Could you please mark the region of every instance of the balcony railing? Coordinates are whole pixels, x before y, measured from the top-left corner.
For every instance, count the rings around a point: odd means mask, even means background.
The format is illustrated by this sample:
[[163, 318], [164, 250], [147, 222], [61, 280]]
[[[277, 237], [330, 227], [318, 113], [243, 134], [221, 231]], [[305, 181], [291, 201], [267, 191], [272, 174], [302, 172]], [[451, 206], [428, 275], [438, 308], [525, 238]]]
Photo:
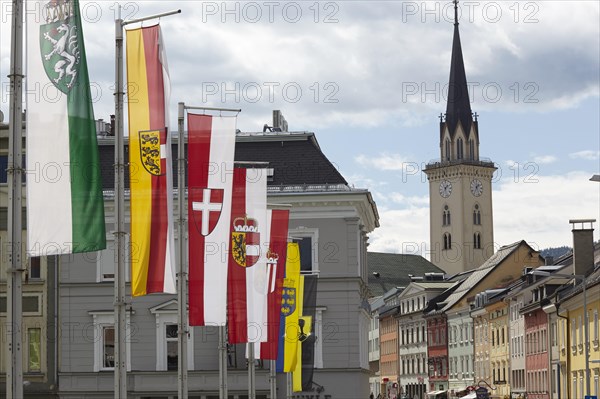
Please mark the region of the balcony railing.
[[437, 158], [439, 159], [434, 159], [429, 161], [426, 165], [425, 169], [433, 169], [446, 166], [464, 164], [469, 165], [489, 167], [493, 167], [496, 168], [495, 164], [488, 158], [479, 158], [479, 160], [468, 159], [464, 159], [446, 160]]

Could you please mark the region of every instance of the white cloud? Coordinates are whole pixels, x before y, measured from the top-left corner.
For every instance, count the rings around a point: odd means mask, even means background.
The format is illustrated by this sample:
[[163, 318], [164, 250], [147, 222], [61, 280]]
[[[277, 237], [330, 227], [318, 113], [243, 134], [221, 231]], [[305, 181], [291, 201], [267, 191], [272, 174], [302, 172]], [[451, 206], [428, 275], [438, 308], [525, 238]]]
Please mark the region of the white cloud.
[[362, 154], [355, 157], [355, 161], [360, 165], [366, 167], [372, 167], [379, 170], [386, 171], [405, 171], [409, 168], [416, 168], [416, 170], [420, 170], [420, 165], [414, 162], [410, 162], [404, 157], [398, 154], [391, 154], [383, 153], [375, 157], [372, 157]]
[[600, 151], [584, 150], [582, 151], [575, 152], [569, 154], [569, 157], [575, 159], [593, 160], [597, 160], [600, 159]]
[[572, 172], [565, 175], [557, 176], [546, 176], [540, 175], [535, 183], [529, 183], [507, 179], [502, 181], [493, 192], [494, 212], [495, 241], [501, 245], [523, 239], [536, 244], [541, 248], [564, 245], [572, 245], [571, 230], [568, 220], [582, 218], [592, 218], [600, 221], [600, 194], [597, 183], [588, 181], [591, 173], [585, 172]]
[[[591, 173], [578, 171], [558, 176], [537, 176], [537, 181], [528, 183], [523, 179], [515, 181], [511, 176], [495, 184], [493, 193], [494, 223], [494, 241], [499, 246], [525, 239], [530, 245], [540, 249], [572, 244], [571, 228], [568, 222], [571, 219], [595, 219], [600, 221], [600, 193], [598, 183], [588, 181]], [[403, 251], [419, 252], [426, 257], [429, 244], [429, 211], [428, 200], [424, 197], [418, 199], [407, 209], [388, 209], [380, 210], [381, 227], [371, 233], [369, 250], [399, 253]], [[398, 193], [390, 195], [391, 199], [406, 200], [404, 196]], [[595, 237], [597, 241], [599, 229], [597, 223]]]
[[378, 252], [401, 253], [417, 253], [425, 256], [429, 242], [429, 206], [422, 206], [424, 207], [399, 210], [395, 209], [380, 211], [380, 218], [381, 226], [370, 234], [370, 242], [369, 251]]
[[542, 156], [535, 156], [533, 159], [535, 163], [540, 164], [547, 164], [555, 162], [558, 159], [554, 156], [550, 155], [546, 155]]

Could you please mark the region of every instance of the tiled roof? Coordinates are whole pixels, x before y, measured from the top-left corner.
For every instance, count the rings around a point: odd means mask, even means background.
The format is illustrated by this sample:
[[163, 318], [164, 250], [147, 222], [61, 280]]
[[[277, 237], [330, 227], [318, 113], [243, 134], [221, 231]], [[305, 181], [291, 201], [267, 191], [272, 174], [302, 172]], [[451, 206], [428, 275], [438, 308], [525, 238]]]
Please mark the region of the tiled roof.
[[[403, 286], [406, 287], [412, 282], [408, 275], [421, 276], [425, 273], [444, 273], [444, 271], [419, 255], [397, 254], [373, 252], [368, 252], [367, 257], [369, 269], [369, 276], [368, 283], [372, 296], [382, 295], [387, 291], [395, 287]], [[375, 277], [374, 273], [379, 273], [379, 278]]]
[[440, 311], [444, 312], [449, 309], [461, 300], [471, 289], [491, 272], [505, 259], [509, 256], [523, 243], [526, 245], [525, 241], [520, 241], [509, 245], [503, 246], [463, 282], [454, 293], [451, 294], [446, 301], [446, 304]]

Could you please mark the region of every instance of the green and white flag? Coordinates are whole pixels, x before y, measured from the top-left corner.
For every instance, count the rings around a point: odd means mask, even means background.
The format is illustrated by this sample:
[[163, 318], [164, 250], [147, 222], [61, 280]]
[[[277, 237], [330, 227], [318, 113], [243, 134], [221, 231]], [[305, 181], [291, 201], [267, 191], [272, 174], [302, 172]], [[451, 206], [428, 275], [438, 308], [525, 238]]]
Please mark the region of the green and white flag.
[[27, 237], [27, 251], [30, 256], [38, 256], [101, 250], [106, 247], [104, 209], [98, 147], [78, 0], [46, 0], [42, 1], [27, 1], [27, 43], [26, 104], [27, 114], [26, 137]]

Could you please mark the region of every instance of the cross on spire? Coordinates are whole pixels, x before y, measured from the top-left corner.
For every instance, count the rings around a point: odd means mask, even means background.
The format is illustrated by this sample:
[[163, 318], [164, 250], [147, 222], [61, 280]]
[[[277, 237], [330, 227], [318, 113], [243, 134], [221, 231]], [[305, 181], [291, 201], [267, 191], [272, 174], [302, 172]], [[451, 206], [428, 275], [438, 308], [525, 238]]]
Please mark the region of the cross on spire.
[[453, 0], [454, 5], [455, 17], [455, 25], [458, 25], [458, 0]]

